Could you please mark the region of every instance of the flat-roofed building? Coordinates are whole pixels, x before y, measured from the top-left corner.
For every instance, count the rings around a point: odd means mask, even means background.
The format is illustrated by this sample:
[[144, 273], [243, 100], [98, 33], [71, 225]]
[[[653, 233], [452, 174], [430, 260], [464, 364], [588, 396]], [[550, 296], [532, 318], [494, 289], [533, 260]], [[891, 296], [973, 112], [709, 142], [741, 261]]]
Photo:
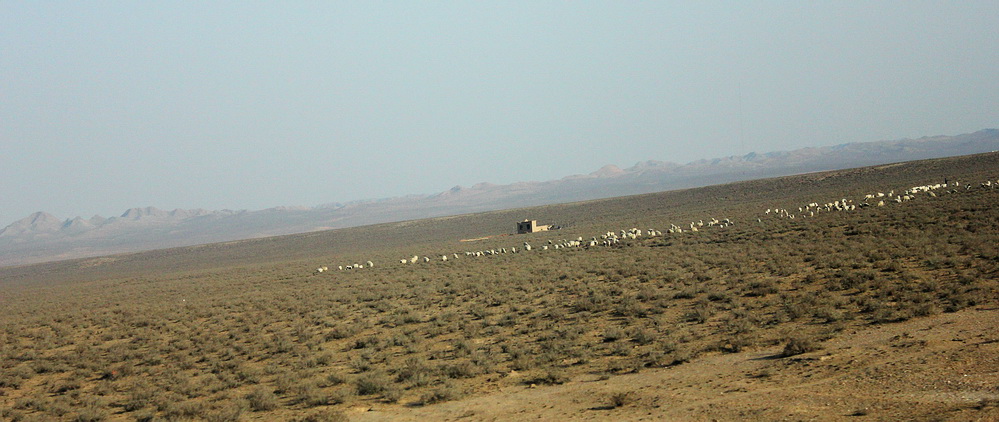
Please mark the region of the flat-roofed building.
[[536, 220], [526, 220], [517, 223], [517, 233], [520, 234], [532, 233], [549, 230], [550, 226], [548, 225], [538, 225]]

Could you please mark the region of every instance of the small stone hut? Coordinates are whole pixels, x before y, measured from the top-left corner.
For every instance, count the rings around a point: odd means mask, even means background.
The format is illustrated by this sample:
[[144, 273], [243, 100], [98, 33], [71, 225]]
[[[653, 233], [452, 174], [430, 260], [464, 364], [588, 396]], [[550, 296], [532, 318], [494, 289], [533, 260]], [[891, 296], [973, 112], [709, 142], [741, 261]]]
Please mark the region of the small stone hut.
[[538, 225], [536, 220], [526, 220], [517, 223], [517, 234], [523, 234], [532, 233], [549, 230], [550, 226], [548, 225]]

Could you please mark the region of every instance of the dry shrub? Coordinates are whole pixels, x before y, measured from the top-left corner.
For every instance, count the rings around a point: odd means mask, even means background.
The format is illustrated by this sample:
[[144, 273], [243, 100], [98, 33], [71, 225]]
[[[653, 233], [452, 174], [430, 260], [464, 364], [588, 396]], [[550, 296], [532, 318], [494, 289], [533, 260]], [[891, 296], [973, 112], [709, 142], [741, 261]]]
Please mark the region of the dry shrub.
[[627, 335], [624, 330], [618, 327], [610, 327], [603, 332], [602, 339], [603, 342], [613, 342], [623, 338]]
[[458, 399], [461, 395], [460, 391], [454, 384], [446, 383], [441, 386], [434, 389], [422, 395], [419, 403], [422, 405], [428, 405], [453, 400]]
[[69, 419], [74, 422], [98, 422], [106, 420], [109, 414], [107, 410], [99, 408], [89, 407], [81, 410]]
[[382, 373], [368, 373], [356, 379], [355, 384], [358, 395], [369, 395], [382, 393], [392, 385], [391, 381], [388, 376]]
[[382, 392], [382, 399], [387, 403], [398, 403], [401, 399], [404, 393], [403, 389], [395, 385], [391, 385]]
[[258, 387], [248, 394], [246, 398], [250, 406], [250, 409], [254, 411], [267, 411], [276, 409], [279, 405], [278, 398], [271, 389], [264, 387]]
[[313, 382], [305, 382], [296, 388], [297, 392], [295, 399], [298, 403], [301, 403], [309, 407], [327, 405], [331, 404], [331, 397], [327, 394]]
[[165, 415], [168, 420], [174, 420], [193, 419], [201, 415], [205, 410], [205, 404], [203, 401], [187, 400], [185, 401], [175, 402], [168, 405], [164, 412]]
[[214, 408], [204, 413], [204, 419], [209, 422], [236, 422], [242, 419], [242, 415], [248, 407], [247, 401], [239, 400], [234, 400], [232, 401], [224, 402], [217, 404]]
[[155, 403], [154, 399], [157, 394], [157, 390], [150, 385], [145, 383], [136, 383], [131, 386], [129, 394], [123, 406], [125, 411], [130, 412], [142, 409], [154, 405]]
[[818, 350], [817, 342], [812, 337], [798, 336], [789, 339], [779, 356], [782, 357], [786, 357], [798, 355]]
[[481, 371], [476, 365], [469, 361], [461, 361], [456, 363], [445, 365], [441, 367], [441, 373], [446, 377], [455, 379], [462, 378], [471, 378], [479, 375]]
[[704, 301], [695, 305], [691, 310], [684, 314], [684, 320], [690, 322], [695, 322], [701, 324], [705, 323], [712, 315], [712, 311], [710, 305]]
[[525, 384], [554, 385], [559, 385], [568, 382], [570, 379], [563, 370], [556, 368], [552, 368], [544, 372], [544, 375], [534, 378], [526, 380]]
[[329, 394], [329, 398], [330, 404], [342, 404], [347, 402], [352, 399], [355, 395], [355, 390], [351, 388], [339, 388], [334, 390]]
[[634, 400], [630, 392], [618, 392], [610, 395], [609, 399], [610, 403], [610, 407], [615, 408], [619, 408], [631, 403]]

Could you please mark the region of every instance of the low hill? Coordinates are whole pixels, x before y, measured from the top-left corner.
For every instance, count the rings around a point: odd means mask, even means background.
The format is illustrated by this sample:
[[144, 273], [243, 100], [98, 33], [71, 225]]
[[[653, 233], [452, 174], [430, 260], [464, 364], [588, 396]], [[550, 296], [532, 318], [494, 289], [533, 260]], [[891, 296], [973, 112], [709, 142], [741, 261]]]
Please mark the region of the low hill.
[[[726, 157], [681, 164], [659, 161], [646, 161], [624, 169], [610, 164], [589, 174], [568, 176], [558, 180], [497, 185], [482, 183], [467, 187], [458, 186], [441, 193], [329, 204], [315, 207], [279, 207], [258, 211], [161, 210], [154, 207], [132, 208], [117, 217], [71, 218], [60, 223], [58, 218], [44, 213], [37, 213], [0, 230], [0, 266], [20, 265], [48, 261], [236, 240], [417, 219], [623, 196], [710, 185], [735, 181], [921, 159], [961, 155], [999, 150], [999, 130], [989, 129], [965, 135], [927, 137], [918, 139], [845, 144], [836, 146]], [[39, 223], [38, 215], [45, 215], [44, 224]]]

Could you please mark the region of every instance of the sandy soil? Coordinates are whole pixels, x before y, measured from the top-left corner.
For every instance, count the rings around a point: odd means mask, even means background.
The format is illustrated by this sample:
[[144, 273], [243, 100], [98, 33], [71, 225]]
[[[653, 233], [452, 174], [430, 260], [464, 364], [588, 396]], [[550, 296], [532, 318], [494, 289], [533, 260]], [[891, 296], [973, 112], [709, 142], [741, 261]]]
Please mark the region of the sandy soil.
[[[599, 379], [596, 375], [578, 378], [560, 386], [527, 386], [497, 387], [495, 392], [430, 406], [383, 405], [372, 408], [354, 408], [348, 414], [353, 421], [393, 420], [412, 421], [445, 420], [492, 421], [519, 420], [669, 420], [694, 421], [765, 420], [781, 421], [870, 420], [999, 421], [999, 309], [981, 307], [960, 312], [847, 331], [821, 344], [821, 350], [787, 358], [776, 357], [781, 347], [752, 350], [742, 353], [709, 355], [676, 367]], [[612, 406], [612, 396], [624, 393], [624, 405]]]

